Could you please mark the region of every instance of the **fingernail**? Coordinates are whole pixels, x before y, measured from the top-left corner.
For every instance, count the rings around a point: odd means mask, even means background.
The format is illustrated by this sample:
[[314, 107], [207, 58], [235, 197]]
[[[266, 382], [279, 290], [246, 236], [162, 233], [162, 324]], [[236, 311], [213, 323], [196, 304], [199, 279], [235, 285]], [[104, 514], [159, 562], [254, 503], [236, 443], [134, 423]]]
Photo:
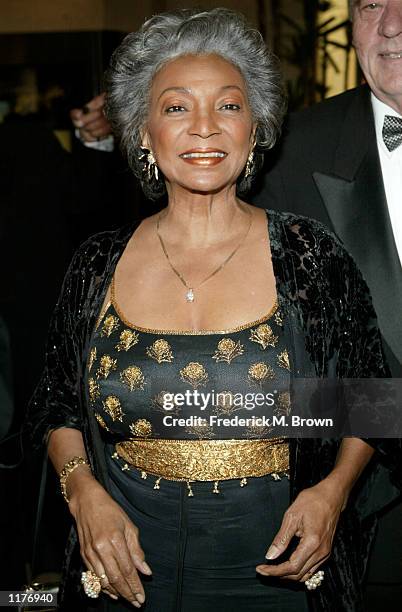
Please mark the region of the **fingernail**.
[[137, 600], [142, 604], [144, 603], [145, 599], [144, 595], [140, 594], [142, 593], [137, 593], [136, 596]]
[[266, 559], [269, 560], [275, 559], [278, 556], [279, 552], [276, 547], [276, 546], [272, 545], [268, 550], [265, 556]]
[[139, 602], [135, 600], [131, 601], [131, 602], [135, 607], [139, 608], [140, 606]]
[[152, 574], [152, 570], [151, 569], [145, 561], [143, 562], [142, 563], [142, 567], [143, 567], [145, 572], [151, 574]]
[[117, 600], [118, 598], [118, 596], [109, 593], [109, 595], [112, 599]]

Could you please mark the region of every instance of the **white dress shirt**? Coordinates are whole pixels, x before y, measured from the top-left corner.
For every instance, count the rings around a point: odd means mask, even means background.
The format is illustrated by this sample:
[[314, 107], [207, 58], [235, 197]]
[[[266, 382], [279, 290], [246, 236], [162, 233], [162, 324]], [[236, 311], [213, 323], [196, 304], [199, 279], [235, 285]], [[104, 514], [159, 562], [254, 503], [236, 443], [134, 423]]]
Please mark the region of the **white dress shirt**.
[[100, 140], [90, 141], [91, 142], [85, 141], [81, 136], [80, 131], [77, 127], [75, 130], [75, 137], [85, 146], [92, 149], [105, 152], [114, 152], [114, 138], [112, 134]]
[[372, 93], [371, 98], [374, 114], [376, 135], [385, 191], [389, 213], [395, 241], [400, 261], [402, 262], [402, 144], [390, 153], [383, 140], [382, 132], [385, 115], [389, 115], [402, 118], [396, 111], [381, 101]]

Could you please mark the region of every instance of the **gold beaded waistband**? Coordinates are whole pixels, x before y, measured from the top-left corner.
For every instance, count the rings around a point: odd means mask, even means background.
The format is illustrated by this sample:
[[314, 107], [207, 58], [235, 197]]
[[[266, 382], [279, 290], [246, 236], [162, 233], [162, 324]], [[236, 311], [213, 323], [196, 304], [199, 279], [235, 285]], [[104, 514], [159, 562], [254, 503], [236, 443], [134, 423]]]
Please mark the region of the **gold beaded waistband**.
[[169, 480], [186, 481], [216, 481], [287, 472], [289, 465], [289, 450], [288, 443], [282, 438], [258, 440], [251, 439], [241, 440], [167, 440], [163, 439], [131, 440], [120, 442], [115, 445], [115, 458], [119, 457], [135, 468]]

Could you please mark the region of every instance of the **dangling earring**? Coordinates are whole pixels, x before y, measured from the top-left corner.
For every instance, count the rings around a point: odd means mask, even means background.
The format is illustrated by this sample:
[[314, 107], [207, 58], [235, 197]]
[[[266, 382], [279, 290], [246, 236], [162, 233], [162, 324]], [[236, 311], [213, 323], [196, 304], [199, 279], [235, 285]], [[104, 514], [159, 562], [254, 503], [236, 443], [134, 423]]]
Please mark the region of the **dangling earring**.
[[156, 161], [152, 152], [148, 149], [146, 147], [140, 146], [142, 153], [139, 158], [144, 164], [143, 172], [147, 174], [148, 179], [149, 183], [152, 179], [153, 176], [157, 182], [159, 177], [158, 167]]
[[254, 158], [254, 149], [252, 149], [247, 159], [247, 161], [245, 169], [245, 178], [247, 178], [252, 174]]

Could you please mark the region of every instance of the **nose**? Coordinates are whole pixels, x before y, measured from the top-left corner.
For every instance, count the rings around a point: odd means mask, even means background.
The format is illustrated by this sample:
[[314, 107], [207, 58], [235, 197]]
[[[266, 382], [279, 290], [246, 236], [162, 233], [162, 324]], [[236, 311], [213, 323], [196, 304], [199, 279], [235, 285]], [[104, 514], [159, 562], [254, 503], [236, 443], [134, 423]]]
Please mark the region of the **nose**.
[[201, 110], [201, 108], [198, 112], [194, 113], [192, 122], [189, 128], [189, 133], [192, 135], [196, 135], [201, 137], [205, 139], [217, 134], [220, 134], [221, 132], [220, 128], [217, 122], [217, 118], [214, 116], [214, 112], [208, 109]]
[[383, 36], [387, 38], [394, 38], [402, 34], [402, 4], [401, 0], [389, 0], [385, 8], [380, 22], [379, 33]]

